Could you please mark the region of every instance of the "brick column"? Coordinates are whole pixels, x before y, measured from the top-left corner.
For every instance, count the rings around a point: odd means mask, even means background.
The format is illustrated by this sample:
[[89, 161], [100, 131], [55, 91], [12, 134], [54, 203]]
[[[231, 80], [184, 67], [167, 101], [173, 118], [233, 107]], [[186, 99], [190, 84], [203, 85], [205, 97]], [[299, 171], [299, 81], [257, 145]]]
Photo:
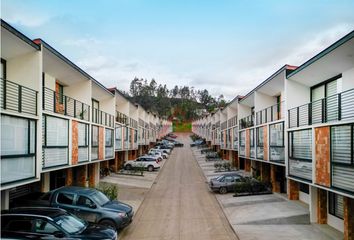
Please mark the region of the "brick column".
[[289, 200], [299, 200], [299, 183], [293, 180], [289, 179], [288, 180], [288, 196]]
[[261, 180], [265, 182], [270, 182], [270, 165], [265, 163], [261, 163]]
[[73, 120], [72, 123], [72, 165], [76, 165], [78, 162], [78, 122]]
[[248, 129], [246, 129], [245, 144], [245, 154], [246, 158], [249, 158], [250, 156], [250, 130]]
[[268, 161], [268, 139], [267, 126], [265, 126], [263, 127], [263, 131], [264, 135], [263, 138], [264, 146], [263, 144], [264, 152], [264, 160], [267, 161]]
[[277, 166], [273, 165], [271, 165], [270, 170], [270, 179], [272, 186], [272, 190], [273, 192], [277, 192], [280, 193], [280, 184], [277, 180], [276, 178]]
[[246, 172], [250, 172], [251, 170], [251, 161], [252, 160], [248, 159], [243, 160], [245, 161], [245, 170]]
[[315, 142], [316, 170], [315, 175], [316, 173], [316, 183], [323, 186], [330, 187], [330, 129], [328, 126], [326, 127], [315, 128]]
[[73, 170], [72, 168], [68, 168], [67, 170], [66, 168], [66, 174], [65, 185], [68, 186], [72, 186], [73, 182]]
[[74, 171], [75, 171], [76, 177], [76, 181], [75, 185], [83, 187], [87, 187], [87, 180], [86, 182], [87, 176], [87, 165], [82, 165], [84, 166], [76, 167]]
[[346, 197], [344, 197], [344, 240], [354, 240], [354, 200], [350, 198]]
[[327, 191], [318, 188], [317, 191], [317, 220], [318, 224], [327, 224]]
[[88, 166], [89, 172], [89, 187], [93, 187], [92, 188], [96, 187], [99, 181], [99, 163], [93, 163]]

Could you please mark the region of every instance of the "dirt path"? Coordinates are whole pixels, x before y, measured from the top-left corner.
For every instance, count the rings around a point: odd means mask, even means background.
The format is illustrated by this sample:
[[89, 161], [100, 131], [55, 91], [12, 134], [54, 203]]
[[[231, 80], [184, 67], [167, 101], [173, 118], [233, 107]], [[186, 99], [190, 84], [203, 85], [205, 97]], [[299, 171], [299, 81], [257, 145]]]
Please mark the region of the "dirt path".
[[237, 239], [222, 211], [215, 197], [208, 189], [205, 183], [205, 179], [193, 155], [189, 146], [189, 134], [179, 134], [179, 140], [185, 143], [185, 148], [175, 148], [171, 156], [170, 156], [152, 188], [147, 194], [134, 219], [133, 223], [120, 234], [120, 239], [127, 240], [150, 240], [154, 239], [179, 240], [212, 240]]

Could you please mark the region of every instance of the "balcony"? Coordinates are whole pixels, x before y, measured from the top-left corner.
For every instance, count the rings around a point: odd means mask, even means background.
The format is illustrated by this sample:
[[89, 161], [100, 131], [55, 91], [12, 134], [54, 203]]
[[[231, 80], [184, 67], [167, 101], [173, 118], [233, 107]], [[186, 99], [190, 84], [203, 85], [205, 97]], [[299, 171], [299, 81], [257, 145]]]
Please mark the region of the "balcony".
[[25, 113], [33, 115], [37, 115], [37, 100], [38, 92], [34, 90], [29, 88], [7, 80], [1, 78], [0, 87], [0, 94], [1, 98], [0, 99], [1, 109], [14, 111], [20, 113]]
[[113, 128], [114, 126], [114, 116], [112, 115], [95, 108], [93, 108], [92, 111], [92, 122], [98, 124], [105, 125], [105, 126]]
[[264, 124], [270, 122], [276, 121], [284, 118], [285, 114], [284, 113], [284, 102], [281, 102], [274, 105], [259, 111], [256, 114], [256, 125], [259, 125]]
[[128, 123], [128, 116], [118, 111], [116, 111], [116, 116], [115, 121], [120, 123], [124, 124], [124, 125]]
[[89, 121], [90, 117], [90, 106], [75, 99], [58, 93], [48, 88], [44, 87], [43, 90], [43, 110], [56, 113], [61, 114], [79, 119], [87, 121]]
[[246, 117], [239, 120], [241, 121], [239, 121], [240, 129], [242, 129], [252, 127], [254, 126], [254, 115], [250, 115]]
[[288, 110], [289, 122], [289, 128], [312, 125], [320, 123], [324, 123], [346, 119], [354, 118], [354, 88], [346, 91], [306, 104]]

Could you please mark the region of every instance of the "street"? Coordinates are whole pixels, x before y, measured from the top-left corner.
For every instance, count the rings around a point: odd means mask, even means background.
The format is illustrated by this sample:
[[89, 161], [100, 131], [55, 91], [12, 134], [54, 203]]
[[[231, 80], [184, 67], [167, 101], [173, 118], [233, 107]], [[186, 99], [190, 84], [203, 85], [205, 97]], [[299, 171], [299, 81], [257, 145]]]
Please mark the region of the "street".
[[158, 239], [175, 240], [196, 240], [200, 239], [207, 240], [211, 240], [238, 239], [229, 224], [213, 193], [209, 191], [202, 172], [195, 159], [189, 146], [190, 139], [188, 134], [179, 134], [178, 140], [184, 143], [184, 148], [175, 148], [159, 174], [151, 189], [147, 194], [142, 204], [137, 212], [132, 224], [120, 233], [120, 239], [127, 240]]

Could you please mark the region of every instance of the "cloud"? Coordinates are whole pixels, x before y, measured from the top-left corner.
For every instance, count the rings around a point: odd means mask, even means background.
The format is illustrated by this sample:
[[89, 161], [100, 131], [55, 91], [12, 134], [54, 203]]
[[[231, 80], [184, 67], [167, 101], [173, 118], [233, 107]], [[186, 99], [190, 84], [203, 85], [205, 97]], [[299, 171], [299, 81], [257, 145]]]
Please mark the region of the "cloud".
[[8, 22], [12, 24], [20, 25], [26, 27], [30, 27], [32, 28], [41, 26], [50, 20], [53, 16], [52, 16], [48, 13], [46, 11], [42, 11], [31, 8], [26, 4], [17, 4], [15, 5], [9, 4], [4, 1], [1, 5], [1, 14], [3, 19]]

